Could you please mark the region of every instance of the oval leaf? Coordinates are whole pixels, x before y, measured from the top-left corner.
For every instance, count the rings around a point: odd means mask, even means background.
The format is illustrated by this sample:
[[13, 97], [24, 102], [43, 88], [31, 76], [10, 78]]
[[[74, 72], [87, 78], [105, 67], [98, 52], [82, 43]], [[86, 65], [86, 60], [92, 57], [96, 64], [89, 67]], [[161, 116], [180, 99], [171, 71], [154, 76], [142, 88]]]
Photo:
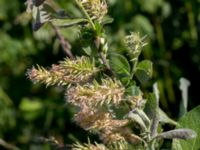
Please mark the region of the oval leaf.
[[130, 66], [128, 60], [122, 55], [116, 53], [112, 53], [110, 56], [110, 65], [115, 74], [121, 78], [121, 79], [125, 77], [128, 78], [126, 77], [130, 77]]
[[178, 128], [189, 128], [193, 130], [197, 133], [197, 137], [195, 139], [187, 140], [177, 140], [179, 139], [173, 140], [173, 150], [174, 150], [178, 147], [182, 147], [183, 150], [196, 150], [200, 149], [200, 119], [199, 120], [200, 112], [200, 106], [199, 106], [195, 108], [194, 109], [187, 113], [179, 120], [178, 124], [179, 124]]
[[155, 116], [158, 110], [158, 106], [155, 94], [153, 93], [149, 93], [147, 96], [147, 102], [145, 106], [145, 109], [144, 110], [148, 117], [152, 120]]
[[129, 95], [134, 96], [138, 96], [142, 94], [142, 93], [139, 87], [135, 85], [133, 85], [131, 86], [126, 89], [126, 93]]
[[153, 66], [151, 61], [147, 60], [143, 60], [145, 61], [140, 61], [142, 62], [138, 63], [136, 70], [136, 76], [138, 80], [142, 83], [146, 82], [148, 80], [152, 77], [153, 70]]
[[39, 100], [31, 100], [27, 98], [23, 98], [25, 99], [22, 99], [21, 104], [20, 102], [19, 109], [22, 111], [36, 111], [42, 109], [43, 105], [42, 104]]
[[101, 24], [104, 25], [112, 23], [114, 20], [114, 19], [108, 16], [105, 16], [103, 19]]

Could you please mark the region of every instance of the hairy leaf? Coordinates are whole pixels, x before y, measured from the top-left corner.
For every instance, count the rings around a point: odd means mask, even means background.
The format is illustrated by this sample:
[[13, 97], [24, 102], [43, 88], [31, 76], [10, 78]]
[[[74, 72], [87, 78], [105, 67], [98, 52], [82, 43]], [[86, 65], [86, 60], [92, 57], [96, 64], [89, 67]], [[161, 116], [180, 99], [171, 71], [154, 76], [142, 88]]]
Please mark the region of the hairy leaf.
[[139, 125], [143, 131], [146, 131], [146, 126], [142, 118], [137, 114], [131, 111], [131, 113], [130, 111], [127, 117], [132, 120], [132, 121], [138, 123], [136, 124], [140, 124]]
[[159, 117], [159, 121], [163, 123], [168, 123], [173, 125], [177, 125], [177, 122], [168, 117], [166, 113], [162, 110], [159, 108], [158, 111]]
[[196, 137], [197, 136], [196, 132], [192, 131], [194, 130], [188, 129], [174, 129], [176, 130], [172, 130], [170, 131], [164, 132], [155, 137], [156, 138], [171, 139], [175, 139], [173, 138], [180, 139], [191, 139]]
[[180, 106], [180, 116], [184, 115], [187, 111], [188, 103], [188, 87], [190, 86], [190, 82], [186, 79], [185, 78], [181, 78], [180, 81], [179, 89], [181, 90], [182, 94], [182, 100]]

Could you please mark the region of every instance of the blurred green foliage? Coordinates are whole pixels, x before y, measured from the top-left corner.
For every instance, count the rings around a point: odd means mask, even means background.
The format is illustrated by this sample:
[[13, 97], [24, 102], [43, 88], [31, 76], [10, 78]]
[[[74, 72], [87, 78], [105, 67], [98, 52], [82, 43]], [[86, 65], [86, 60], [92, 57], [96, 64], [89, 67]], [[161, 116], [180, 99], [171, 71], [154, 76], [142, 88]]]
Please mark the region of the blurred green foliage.
[[[10, 0], [1, 0], [0, 3], [0, 130], [0, 138], [23, 149], [37, 150], [44, 149], [50, 149], [48, 145], [40, 145], [38, 141], [38, 137], [46, 137], [53, 136], [62, 143], [71, 143], [76, 139], [83, 141], [87, 141], [84, 137], [85, 132], [75, 125], [71, 120], [72, 111], [69, 106], [65, 106], [63, 94], [64, 89], [59, 87], [57, 88], [46, 88], [40, 85], [35, 85], [26, 79], [26, 70], [36, 63], [44, 66], [48, 66], [62, 59], [66, 56], [55, 37], [55, 34], [49, 26], [45, 25], [38, 31], [33, 33], [32, 29], [31, 18], [25, 11], [24, 1]], [[198, 91], [200, 71], [200, 43], [198, 38], [200, 30], [200, 1], [178, 0], [128, 0], [124, 1], [120, 0], [108, 0], [109, 4], [109, 15], [114, 18], [114, 22], [106, 27], [108, 36], [108, 41], [111, 47], [111, 51], [124, 53], [125, 47], [122, 39], [128, 33], [132, 31], [138, 31], [143, 35], [147, 35], [149, 44], [144, 51], [142, 57], [153, 60], [154, 68], [153, 80], [144, 85], [143, 89], [150, 89], [153, 82], [158, 81], [161, 96], [161, 107], [170, 115], [175, 118], [178, 117], [178, 111], [181, 98], [181, 94], [178, 88], [179, 84], [179, 80], [182, 76], [188, 78], [191, 83], [191, 87], [189, 91], [189, 108], [192, 108], [199, 103]], [[72, 49], [74, 53], [79, 54], [83, 53], [80, 47], [81, 41], [77, 41], [77, 35], [78, 29], [62, 29], [62, 33], [69, 41], [72, 45]], [[80, 15], [76, 8], [73, 4], [72, 0], [68, 1], [58, 0], [59, 4], [66, 10], [68, 14], [73, 16], [73, 14]], [[4, 148], [0, 144], [0, 149]]]

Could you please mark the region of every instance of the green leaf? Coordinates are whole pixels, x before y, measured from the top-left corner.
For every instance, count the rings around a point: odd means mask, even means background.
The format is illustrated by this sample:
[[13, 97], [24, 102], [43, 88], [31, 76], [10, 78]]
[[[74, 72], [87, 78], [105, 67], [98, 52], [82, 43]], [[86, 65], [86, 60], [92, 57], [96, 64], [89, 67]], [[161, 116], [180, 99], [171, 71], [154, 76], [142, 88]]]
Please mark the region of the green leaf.
[[31, 100], [27, 98], [23, 98], [21, 101], [20, 106], [19, 104], [19, 109], [20, 109], [22, 113], [22, 117], [26, 120], [28, 121], [32, 121], [38, 118], [41, 114], [43, 110], [43, 108], [42, 110], [43, 106], [42, 102], [38, 101], [40, 100], [34, 99]]
[[151, 61], [147, 60], [143, 60], [145, 61], [140, 61], [142, 62], [138, 63], [136, 70], [136, 76], [138, 80], [142, 83], [144, 83], [152, 77], [153, 70], [153, 66]]
[[102, 21], [101, 24], [104, 25], [112, 23], [114, 20], [114, 19], [109, 16], [105, 16]]
[[177, 125], [177, 122], [168, 117], [168, 116], [163, 110], [159, 108], [158, 104], [159, 98], [159, 92], [157, 86], [157, 84], [154, 84], [154, 93], [152, 93], [148, 94], [148, 98], [145, 109], [146, 114], [148, 115], [150, 119], [152, 119], [157, 115], [159, 122], [164, 123], [172, 124], [173, 125]]
[[13, 104], [12, 100], [10, 98], [5, 91], [4, 91], [2, 87], [0, 85], [0, 100], [4, 105], [5, 106], [12, 106]]
[[199, 120], [200, 112], [200, 106], [198, 106], [192, 110], [184, 115], [178, 122], [179, 126], [176, 127], [179, 128], [188, 128], [194, 130], [196, 132], [197, 136], [195, 139], [185, 140], [179, 140], [177, 139], [173, 140], [173, 150], [178, 150], [175, 148], [179, 147], [180, 148], [181, 146], [182, 150], [196, 150], [200, 149], [200, 119]]
[[151, 136], [155, 136], [157, 134], [157, 130], [159, 123], [159, 116], [158, 111], [159, 107], [158, 104], [158, 100], [156, 96], [156, 93], [149, 93], [147, 98], [148, 98], [145, 109], [144, 110], [144, 111], [147, 115], [151, 121], [152, 123], [151, 122], [150, 132]]
[[131, 68], [129, 63], [127, 59], [122, 55], [116, 53], [112, 53], [111, 55], [110, 53], [110, 65], [115, 74], [122, 80], [120, 81], [125, 81], [125, 82], [129, 80], [130, 80], [130, 72]]
[[36, 100], [31, 100], [27, 98], [23, 98], [25, 99], [22, 99], [21, 104], [20, 102], [19, 109], [22, 111], [30, 111], [28, 112], [32, 111], [36, 111], [42, 109], [42, 103], [40, 101]]
[[91, 56], [92, 52], [92, 50], [90, 46], [86, 46], [88, 47], [83, 47], [83, 51], [89, 56]]
[[131, 96], [138, 96], [142, 94], [140, 88], [137, 86], [133, 85], [131, 86], [126, 89], [126, 93]]
[[162, 5], [163, 1], [164, 0], [149, 0], [147, 4], [145, 1], [146, 0], [142, 0], [141, 2], [140, 0], [143, 10], [151, 14], [157, 13], [156, 12], [161, 5]]
[[[142, 34], [140, 35], [145, 35], [147, 34], [151, 39], [154, 38], [154, 29], [150, 21], [146, 16], [141, 15], [137, 15], [134, 17], [133, 18], [130, 24], [130, 28], [133, 30], [135, 30], [139, 32], [140, 33]], [[134, 23], [134, 27], [133, 25]]]
[[64, 19], [53, 19], [49, 22], [52, 22], [53, 25], [61, 27], [69, 27], [79, 24], [87, 22], [87, 20], [82, 18], [71, 19], [67, 18], [62, 18]]
[[157, 112], [157, 108], [158, 109], [156, 97], [154, 93], [149, 93], [147, 96], [147, 102], [144, 110], [148, 117], [152, 120]]
[[102, 29], [103, 29], [101, 24], [97, 21], [94, 21], [95, 28], [95, 32], [96, 36], [100, 36], [101, 38], [102, 35], [102, 31], [103, 33]]
[[184, 150], [181, 145], [180, 142], [181, 140], [174, 139], [173, 141], [172, 150]]

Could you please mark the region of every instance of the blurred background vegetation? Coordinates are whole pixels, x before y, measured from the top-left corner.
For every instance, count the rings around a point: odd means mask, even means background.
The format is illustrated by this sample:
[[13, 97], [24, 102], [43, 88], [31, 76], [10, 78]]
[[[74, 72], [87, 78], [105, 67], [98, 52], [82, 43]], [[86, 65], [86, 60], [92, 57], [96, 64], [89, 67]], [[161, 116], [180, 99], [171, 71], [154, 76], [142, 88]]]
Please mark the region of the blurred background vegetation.
[[[36, 32], [32, 32], [32, 25], [30, 16], [25, 13], [26, 8], [23, 1], [13, 0], [0, 0], [0, 138], [25, 150], [29, 149], [32, 150], [49, 149], [48, 145], [40, 144], [41, 140], [40, 137], [54, 137], [61, 143], [71, 143], [77, 139], [81, 141], [87, 141], [86, 132], [81, 129], [71, 121], [73, 111], [70, 107], [65, 105], [64, 94], [65, 89], [61, 87], [54, 87], [46, 88], [45, 86], [31, 83], [26, 76], [27, 69], [36, 64], [42, 65], [46, 67], [61, 60], [66, 56], [55, 36], [55, 32], [50, 27], [46, 25], [40, 30]], [[158, 81], [161, 94], [161, 106], [172, 118], [177, 119], [178, 117], [179, 104], [181, 99], [181, 93], [179, 89], [179, 79], [183, 77], [187, 78], [191, 83], [189, 90], [189, 110], [200, 104], [199, 95], [198, 96], [200, 81], [200, 43], [198, 38], [200, 31], [200, 1], [198, 0], [137, 0], [108, 0], [109, 6], [109, 15], [114, 18], [114, 22], [106, 27], [106, 31], [108, 34], [108, 40], [111, 50], [124, 51], [123, 37], [132, 31], [138, 31], [142, 35], [147, 35], [149, 44], [144, 51], [142, 57], [147, 58], [152, 60], [154, 64], [154, 73], [153, 80], [149, 81], [143, 88], [151, 91], [152, 82]], [[73, 52], [79, 55], [81, 52], [80, 42], [77, 38], [78, 29], [71, 28], [64, 29], [62, 33], [71, 44]], [[73, 4], [73, 0], [56, 0], [68, 13], [80, 15], [78, 11]], [[0, 150], [5, 148], [0, 145]]]

